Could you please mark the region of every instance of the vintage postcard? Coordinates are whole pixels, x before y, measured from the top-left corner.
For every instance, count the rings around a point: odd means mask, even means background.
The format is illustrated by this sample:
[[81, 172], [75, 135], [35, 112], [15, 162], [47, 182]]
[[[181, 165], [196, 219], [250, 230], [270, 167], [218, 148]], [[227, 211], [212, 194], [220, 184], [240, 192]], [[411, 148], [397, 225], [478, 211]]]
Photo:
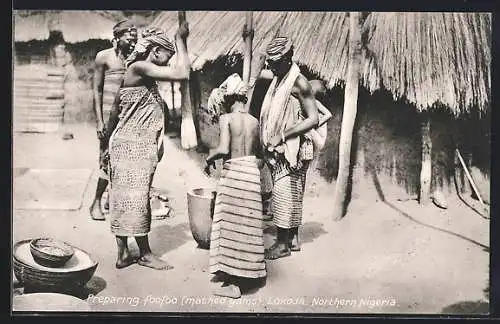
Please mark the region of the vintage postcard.
[[174, 313], [313, 314], [488, 315], [490, 299], [490, 161], [492, 14], [485, 12], [197, 11], [13, 10], [13, 109], [12, 312], [72, 312]]

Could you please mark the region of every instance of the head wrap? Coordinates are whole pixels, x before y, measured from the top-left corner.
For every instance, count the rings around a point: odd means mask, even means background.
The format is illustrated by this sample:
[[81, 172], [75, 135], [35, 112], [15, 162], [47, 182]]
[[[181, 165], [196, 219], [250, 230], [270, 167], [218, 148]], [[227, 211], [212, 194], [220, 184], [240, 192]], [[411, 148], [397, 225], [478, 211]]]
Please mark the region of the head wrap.
[[269, 59], [273, 61], [279, 60], [281, 58], [292, 49], [293, 49], [293, 45], [291, 41], [287, 37], [281, 36], [279, 36], [272, 40], [267, 47], [266, 51], [267, 59]]
[[159, 28], [155, 27], [154, 27], [146, 29], [142, 33], [142, 38], [154, 44], [155, 45], [161, 46], [171, 52], [174, 53], [176, 52], [174, 43], [167, 37], [164, 31]]
[[228, 96], [231, 95], [245, 95], [247, 92], [247, 88], [245, 83], [237, 73], [235, 73], [231, 75], [218, 87], [224, 91], [224, 95]]
[[227, 78], [219, 87], [214, 89], [210, 95], [208, 101], [208, 111], [210, 115], [218, 117], [223, 110], [222, 108], [226, 101], [226, 96], [235, 95], [240, 95], [245, 96], [248, 89], [246, 84], [236, 72]]
[[133, 32], [133, 31], [137, 32], [137, 28], [134, 24], [127, 20], [123, 20], [119, 22], [113, 27], [113, 34], [114, 38], [118, 38], [122, 36], [125, 32]]
[[174, 43], [167, 37], [164, 31], [158, 28], [155, 27], [144, 30], [142, 33], [142, 38], [138, 40], [133, 51], [127, 59], [126, 64], [127, 67], [134, 62], [141, 59], [144, 59], [145, 54], [154, 46], [160, 46], [173, 53], [176, 52]]

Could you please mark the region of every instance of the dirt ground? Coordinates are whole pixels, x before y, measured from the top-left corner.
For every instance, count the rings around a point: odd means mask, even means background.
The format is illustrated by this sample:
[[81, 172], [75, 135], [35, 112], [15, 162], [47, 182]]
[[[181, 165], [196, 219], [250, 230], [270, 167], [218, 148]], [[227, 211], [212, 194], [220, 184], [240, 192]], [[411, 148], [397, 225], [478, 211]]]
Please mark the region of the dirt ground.
[[[303, 250], [287, 258], [267, 262], [268, 279], [262, 287], [249, 291], [239, 300], [214, 297], [210, 293], [208, 266], [208, 251], [198, 248], [190, 232], [186, 203], [186, 190], [196, 187], [215, 186], [215, 181], [203, 175], [197, 153], [180, 150], [178, 138], [165, 137], [165, 155], [158, 167], [153, 185], [167, 192], [173, 210], [169, 219], [154, 221], [150, 239], [152, 249], [176, 267], [169, 271], [157, 271], [136, 265], [120, 270], [114, 267], [116, 247], [108, 222], [91, 221], [88, 211], [96, 186], [97, 142], [93, 125], [82, 124], [68, 127], [74, 134], [74, 140], [63, 141], [60, 133], [46, 134], [14, 134], [13, 151], [14, 184], [19, 170], [26, 168], [85, 168], [94, 170], [86, 191], [82, 208], [76, 211], [13, 210], [13, 241], [48, 236], [64, 240], [89, 252], [99, 263], [96, 273], [79, 297], [87, 300], [94, 311], [160, 312], [329, 313], [380, 313], [423, 314], [488, 313], [489, 261], [489, 221], [456, 197], [448, 196], [448, 210], [439, 209], [432, 205], [421, 207], [416, 200], [407, 199], [399, 189], [384, 179], [362, 178], [354, 183], [353, 199], [345, 218], [337, 222], [332, 220], [330, 208], [335, 183], [326, 183], [313, 169], [307, 181], [303, 222], [300, 232]], [[266, 246], [272, 244], [275, 231], [271, 223], [267, 223], [265, 231]], [[14, 280], [14, 294], [28, 293]], [[470, 198], [466, 203], [479, 210], [479, 204]], [[136, 243], [131, 243], [132, 248], [137, 252]]]

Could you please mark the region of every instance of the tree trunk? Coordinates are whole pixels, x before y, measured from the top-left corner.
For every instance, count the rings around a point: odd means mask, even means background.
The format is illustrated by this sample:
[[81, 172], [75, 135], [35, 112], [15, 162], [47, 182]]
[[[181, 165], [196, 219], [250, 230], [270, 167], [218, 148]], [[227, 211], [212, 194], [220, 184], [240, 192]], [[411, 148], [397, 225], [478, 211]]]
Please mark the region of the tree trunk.
[[[181, 122], [181, 144], [184, 149], [191, 149], [197, 147], [197, 134], [193, 118], [193, 109], [191, 100], [191, 96], [190, 85], [189, 80], [185, 80], [181, 82], [181, 99], [182, 103], [181, 110], [182, 117]], [[179, 20], [179, 24], [186, 20], [185, 11], [179, 11], [178, 16]]]
[[250, 79], [251, 66], [252, 58], [252, 52], [253, 30], [253, 12], [249, 10], [246, 14], [246, 26], [248, 31], [251, 31], [250, 35], [249, 35], [244, 39], [245, 45], [244, 59], [243, 66], [243, 81], [248, 84]]
[[360, 12], [349, 12], [350, 23], [349, 38], [349, 60], [348, 67], [345, 90], [345, 97], [339, 145], [339, 166], [334, 198], [333, 218], [338, 221], [344, 216], [349, 174], [351, 159], [351, 147], [353, 132], [357, 111], [359, 76], [359, 72], [361, 49]]
[[427, 115], [422, 122], [421, 127], [422, 151], [422, 157], [420, 177], [420, 187], [419, 200], [420, 204], [425, 205], [430, 201], [431, 178], [432, 176], [432, 161], [431, 157], [432, 151], [432, 144], [430, 132], [430, 120]]

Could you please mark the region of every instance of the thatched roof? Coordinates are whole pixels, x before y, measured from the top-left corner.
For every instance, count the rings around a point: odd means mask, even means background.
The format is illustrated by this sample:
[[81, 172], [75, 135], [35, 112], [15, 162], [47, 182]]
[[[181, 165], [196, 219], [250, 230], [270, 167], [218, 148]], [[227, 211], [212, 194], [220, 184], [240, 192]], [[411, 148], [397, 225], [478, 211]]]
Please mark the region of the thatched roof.
[[[347, 13], [341, 12], [298, 12], [254, 11], [254, 32], [253, 49], [256, 54], [263, 53], [270, 40], [277, 35], [287, 35], [293, 38], [296, 51], [295, 58], [315, 72], [319, 73], [332, 86], [342, 79], [347, 67], [347, 48], [346, 44], [348, 31], [347, 27]], [[242, 53], [244, 46], [241, 34], [245, 19], [245, 12], [231, 11], [187, 11], [187, 20], [190, 26], [190, 35], [188, 39], [188, 49], [196, 58], [193, 63], [195, 69], [201, 68], [206, 61], [211, 61], [222, 55], [237, 53]], [[172, 37], [175, 33], [178, 23], [176, 11], [166, 11], [157, 16], [151, 25], [165, 29]]]
[[117, 21], [96, 12], [90, 11], [53, 11], [47, 10], [45, 11], [14, 11], [14, 41], [19, 42], [24, 42], [32, 40], [44, 40], [48, 39], [51, 31], [61, 31], [66, 42], [73, 43], [86, 41], [90, 39], [112, 39], [112, 28]]
[[[483, 108], [489, 103], [491, 80], [490, 76], [491, 56], [491, 15], [475, 13], [370, 13], [364, 24], [365, 40], [362, 64], [362, 82], [367, 89], [374, 91], [383, 86], [392, 92], [396, 98], [405, 97], [420, 109], [425, 109], [438, 102], [451, 107], [456, 114], [475, 104]], [[277, 35], [288, 35], [293, 39], [295, 50], [295, 59], [320, 75], [331, 88], [343, 80], [347, 72], [348, 36], [348, 12], [262, 12], [256, 11], [253, 16], [255, 33], [253, 45], [254, 55], [262, 53], [270, 40]], [[187, 17], [191, 32], [188, 41], [188, 49], [194, 56], [193, 68], [200, 69], [206, 61], [215, 59], [220, 56], [243, 51], [242, 27], [245, 21], [245, 12], [203, 11], [187, 11]], [[173, 37], [178, 24], [176, 11], [164, 11], [150, 25], [163, 28]]]
[[490, 102], [491, 76], [491, 15], [484, 13], [371, 13], [364, 24], [364, 29], [367, 34], [367, 41], [365, 45], [364, 84], [370, 91], [379, 88], [382, 82], [384, 87], [392, 92], [395, 98], [404, 97], [423, 111], [437, 102], [450, 107], [455, 114], [465, 112], [472, 106], [476, 106], [483, 110], [487, 108]]

